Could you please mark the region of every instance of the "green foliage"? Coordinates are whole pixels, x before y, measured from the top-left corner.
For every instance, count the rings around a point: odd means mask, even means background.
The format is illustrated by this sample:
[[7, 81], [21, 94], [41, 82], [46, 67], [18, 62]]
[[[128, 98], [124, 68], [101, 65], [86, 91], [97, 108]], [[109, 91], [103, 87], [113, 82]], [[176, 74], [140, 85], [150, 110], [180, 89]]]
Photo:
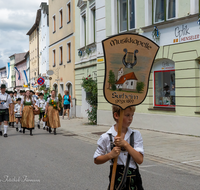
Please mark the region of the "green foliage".
[[116, 90], [116, 85], [114, 84], [112, 84], [111, 88], [112, 90]]
[[60, 93], [58, 95], [59, 106], [62, 110], [63, 107], [62, 102], [62, 97]]
[[89, 109], [87, 110], [86, 111], [88, 115], [89, 123], [89, 124], [96, 125], [97, 123], [97, 107], [96, 106], [92, 106], [91, 112]]
[[115, 85], [115, 75], [113, 71], [111, 69], [109, 72], [109, 78], [108, 82], [110, 85], [112, 89], [113, 85]]
[[145, 86], [143, 82], [137, 82], [137, 84], [136, 88], [137, 92], [140, 92], [144, 90], [144, 86]]
[[90, 112], [90, 110], [86, 110], [88, 115], [88, 119], [91, 125], [92, 124], [96, 124], [97, 122], [97, 81], [92, 79], [91, 75], [90, 75], [87, 77], [82, 79], [82, 85], [81, 85], [89, 96], [87, 96], [87, 102], [91, 105], [92, 109]]

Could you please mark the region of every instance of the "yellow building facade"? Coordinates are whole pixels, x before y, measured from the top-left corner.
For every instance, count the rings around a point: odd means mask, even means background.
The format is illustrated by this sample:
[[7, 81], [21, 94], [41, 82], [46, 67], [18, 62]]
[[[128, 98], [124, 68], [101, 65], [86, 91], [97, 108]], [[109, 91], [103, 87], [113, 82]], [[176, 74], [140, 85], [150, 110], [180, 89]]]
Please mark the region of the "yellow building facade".
[[41, 9], [37, 10], [36, 19], [34, 24], [30, 30], [28, 31], [27, 35], [29, 35], [29, 43], [30, 61], [30, 89], [37, 89], [37, 81], [39, 73], [39, 29], [38, 29], [41, 16]]
[[75, 53], [75, 12], [74, 10], [75, 6], [75, 2], [70, 0], [66, 0], [58, 1], [49, 0], [49, 70], [53, 70], [54, 74], [49, 77], [51, 77], [50, 84], [51, 89], [55, 89], [58, 96], [59, 92], [63, 97], [64, 93], [64, 90], [69, 90], [69, 93], [74, 100], [75, 94], [74, 88], [75, 82], [74, 83], [75, 78], [74, 75]]

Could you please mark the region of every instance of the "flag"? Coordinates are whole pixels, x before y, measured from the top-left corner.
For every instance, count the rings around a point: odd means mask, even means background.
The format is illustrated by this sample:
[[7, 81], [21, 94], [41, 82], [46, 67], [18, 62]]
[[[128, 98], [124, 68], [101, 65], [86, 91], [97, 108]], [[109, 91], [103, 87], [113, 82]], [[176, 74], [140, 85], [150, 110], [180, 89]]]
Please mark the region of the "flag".
[[18, 67], [14, 67], [15, 70], [18, 74], [18, 80], [20, 80], [20, 71], [16, 68]]
[[7, 79], [9, 79], [10, 71], [10, 62], [8, 62], [6, 66], [7, 75]]
[[27, 84], [28, 86], [28, 78], [26, 72], [26, 70], [23, 70], [22, 75], [26, 86]]

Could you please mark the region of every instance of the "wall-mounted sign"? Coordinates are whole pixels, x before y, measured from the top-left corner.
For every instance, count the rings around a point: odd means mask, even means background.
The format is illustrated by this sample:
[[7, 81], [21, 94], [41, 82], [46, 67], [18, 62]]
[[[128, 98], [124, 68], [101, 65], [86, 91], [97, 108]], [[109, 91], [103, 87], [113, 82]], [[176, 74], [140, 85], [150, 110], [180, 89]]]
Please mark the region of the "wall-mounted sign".
[[[177, 25], [172, 27], [168, 27], [163, 29], [159, 29], [159, 25], [158, 27], [160, 34], [160, 40], [156, 42], [158, 45], [162, 46], [171, 44], [175, 44], [187, 42], [192, 41], [200, 40], [200, 31], [199, 26], [195, 20], [194, 22], [186, 23], [181, 25]], [[152, 35], [152, 31], [148, 32], [145, 32], [141, 35], [143, 35], [153, 40]]]
[[105, 60], [103, 58], [99, 58], [98, 60], [97, 58], [97, 62], [103, 62]]
[[54, 73], [54, 71], [52, 70], [48, 70], [47, 73], [49, 75], [53, 75]]

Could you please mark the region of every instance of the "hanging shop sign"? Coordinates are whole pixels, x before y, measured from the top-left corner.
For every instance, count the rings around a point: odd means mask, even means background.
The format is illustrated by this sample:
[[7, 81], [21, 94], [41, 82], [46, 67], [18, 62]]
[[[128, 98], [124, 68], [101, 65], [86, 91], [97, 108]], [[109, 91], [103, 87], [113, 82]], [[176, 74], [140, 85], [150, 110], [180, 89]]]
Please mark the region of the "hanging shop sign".
[[[162, 46], [166, 45], [184, 43], [186, 42], [200, 40], [200, 31], [199, 26], [196, 21], [193, 22], [185, 23], [183, 24], [165, 28], [163, 29], [159, 29], [159, 26], [157, 26], [158, 30], [159, 30], [160, 36], [159, 40], [155, 41], [158, 45]], [[143, 35], [153, 40], [152, 33], [152, 31], [148, 31], [150, 32], [145, 32], [141, 35]]]

